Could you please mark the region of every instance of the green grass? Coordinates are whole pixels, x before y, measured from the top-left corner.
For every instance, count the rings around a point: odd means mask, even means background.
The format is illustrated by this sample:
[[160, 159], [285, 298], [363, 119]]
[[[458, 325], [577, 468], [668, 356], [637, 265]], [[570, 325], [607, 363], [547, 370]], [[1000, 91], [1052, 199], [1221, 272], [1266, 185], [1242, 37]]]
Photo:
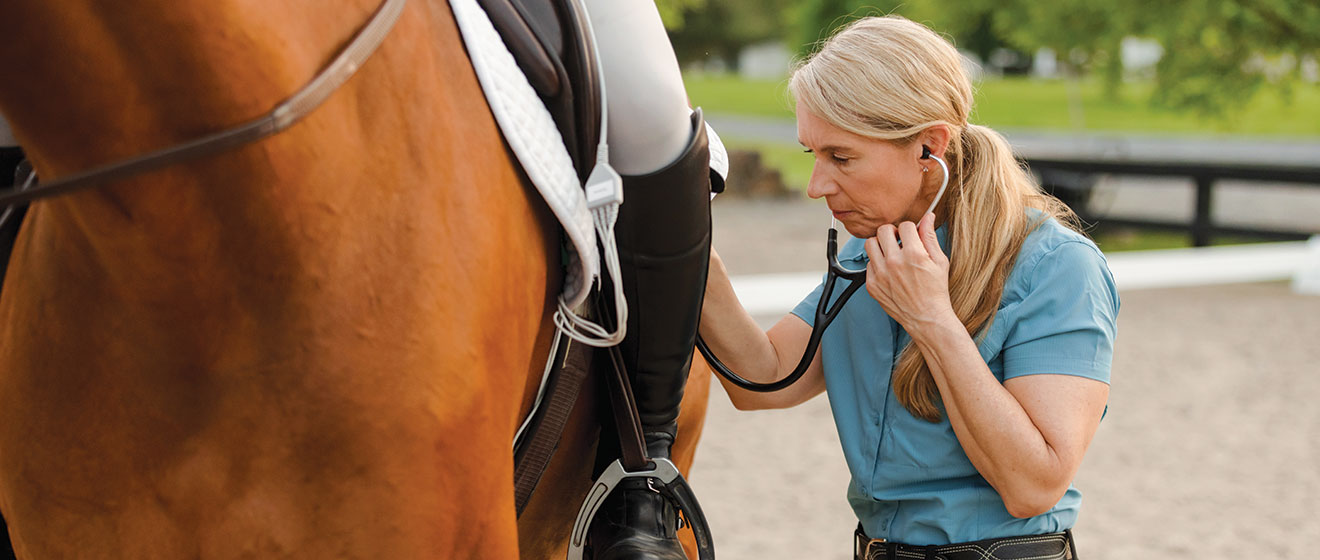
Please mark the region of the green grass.
[[812, 156], [804, 152], [801, 146], [736, 137], [722, 137], [721, 138], [728, 150], [747, 150], [760, 152], [763, 166], [779, 170], [786, 187], [805, 192], [811, 174], [813, 162]]
[[[1262, 91], [1241, 108], [1222, 119], [1202, 117], [1192, 113], [1155, 108], [1148, 101], [1153, 85], [1149, 83], [1125, 83], [1116, 99], [1107, 98], [1098, 80], [1087, 80], [1073, 86], [1061, 80], [1041, 80], [1022, 78], [984, 80], [976, 85], [976, 107], [970, 121], [995, 128], [1025, 128], [1070, 131], [1078, 130], [1154, 134], [1255, 135], [1320, 137], [1320, 84], [1302, 85], [1295, 88], [1291, 103], [1287, 103], [1277, 91]], [[711, 113], [737, 114], [792, 119], [793, 107], [786, 90], [787, 80], [745, 80], [735, 77], [692, 73], [684, 77], [691, 102]], [[1080, 128], [1074, 126], [1074, 116], [1069, 113], [1069, 87], [1079, 87], [1081, 100]]]
[[708, 112], [783, 118], [790, 119], [794, 118], [793, 105], [787, 93], [787, 79], [777, 80], [746, 80], [730, 75], [719, 75], [690, 73], [684, 76], [684, 82], [692, 105], [701, 107]]

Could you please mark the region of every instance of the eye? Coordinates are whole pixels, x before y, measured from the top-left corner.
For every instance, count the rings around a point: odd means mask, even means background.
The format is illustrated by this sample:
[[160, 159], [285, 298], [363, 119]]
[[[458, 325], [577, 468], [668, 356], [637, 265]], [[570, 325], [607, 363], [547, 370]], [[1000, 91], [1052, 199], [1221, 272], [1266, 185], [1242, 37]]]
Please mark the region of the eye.
[[830, 155], [831, 159], [836, 163], [841, 164], [845, 164], [850, 161], [851, 158], [842, 157], [838, 155]]

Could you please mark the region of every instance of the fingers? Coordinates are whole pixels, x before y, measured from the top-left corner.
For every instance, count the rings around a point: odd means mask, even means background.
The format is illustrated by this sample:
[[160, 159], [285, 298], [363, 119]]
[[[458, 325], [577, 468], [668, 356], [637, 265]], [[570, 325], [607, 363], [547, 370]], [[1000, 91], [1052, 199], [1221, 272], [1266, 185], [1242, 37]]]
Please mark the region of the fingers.
[[876, 239], [883, 255], [888, 256], [897, 256], [900, 251], [897, 228], [891, 224], [884, 224], [877, 229]]
[[918, 232], [918, 228], [916, 224], [904, 221], [898, 227], [898, 233], [902, 241], [902, 248], [916, 256], [926, 256], [927, 252], [923, 240]]
[[[947, 259], [940, 247], [934, 224], [934, 213], [926, 213], [918, 223], [904, 222], [897, 225], [885, 224], [877, 228], [876, 236], [868, 240], [867, 247], [868, 255], [872, 261], [886, 257], [895, 258], [901, 255], [900, 251], [905, 251], [912, 257], [928, 257], [937, 261]], [[873, 249], [877, 254], [872, 254]]]
[[942, 259], [945, 259], [945, 255], [939, 244], [938, 237], [934, 225], [935, 217], [933, 213], [927, 213], [921, 220], [917, 227], [920, 234], [921, 242], [929, 256], [938, 262]]
[[864, 248], [870, 262], [879, 265], [883, 265], [884, 257], [882, 253], [876, 237], [865, 239]]

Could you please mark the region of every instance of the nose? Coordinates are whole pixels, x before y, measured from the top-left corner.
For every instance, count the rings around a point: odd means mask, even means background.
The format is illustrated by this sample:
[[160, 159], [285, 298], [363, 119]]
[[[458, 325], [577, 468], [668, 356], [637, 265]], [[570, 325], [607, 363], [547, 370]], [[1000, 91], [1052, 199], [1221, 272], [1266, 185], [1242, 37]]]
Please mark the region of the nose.
[[825, 170], [818, 164], [813, 164], [812, 172], [807, 187], [807, 196], [813, 199], [817, 199], [833, 193], [837, 189], [837, 185]]

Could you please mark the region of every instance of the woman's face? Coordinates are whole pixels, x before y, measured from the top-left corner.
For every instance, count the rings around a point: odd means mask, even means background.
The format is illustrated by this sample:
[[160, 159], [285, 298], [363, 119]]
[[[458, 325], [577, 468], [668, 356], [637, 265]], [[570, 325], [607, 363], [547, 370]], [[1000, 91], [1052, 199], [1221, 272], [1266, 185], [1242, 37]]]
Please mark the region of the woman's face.
[[[834, 215], [852, 236], [862, 238], [875, 237], [877, 228], [884, 224], [897, 224], [903, 221], [918, 222], [933, 199], [938, 188], [939, 166], [931, 160], [921, 160], [922, 142], [918, 141], [905, 146], [889, 141], [868, 138], [838, 128], [815, 115], [800, 102], [797, 106], [797, 125], [799, 142], [814, 156], [815, 161], [807, 192], [810, 198], [824, 198]], [[937, 155], [942, 155], [943, 146], [931, 145]]]

